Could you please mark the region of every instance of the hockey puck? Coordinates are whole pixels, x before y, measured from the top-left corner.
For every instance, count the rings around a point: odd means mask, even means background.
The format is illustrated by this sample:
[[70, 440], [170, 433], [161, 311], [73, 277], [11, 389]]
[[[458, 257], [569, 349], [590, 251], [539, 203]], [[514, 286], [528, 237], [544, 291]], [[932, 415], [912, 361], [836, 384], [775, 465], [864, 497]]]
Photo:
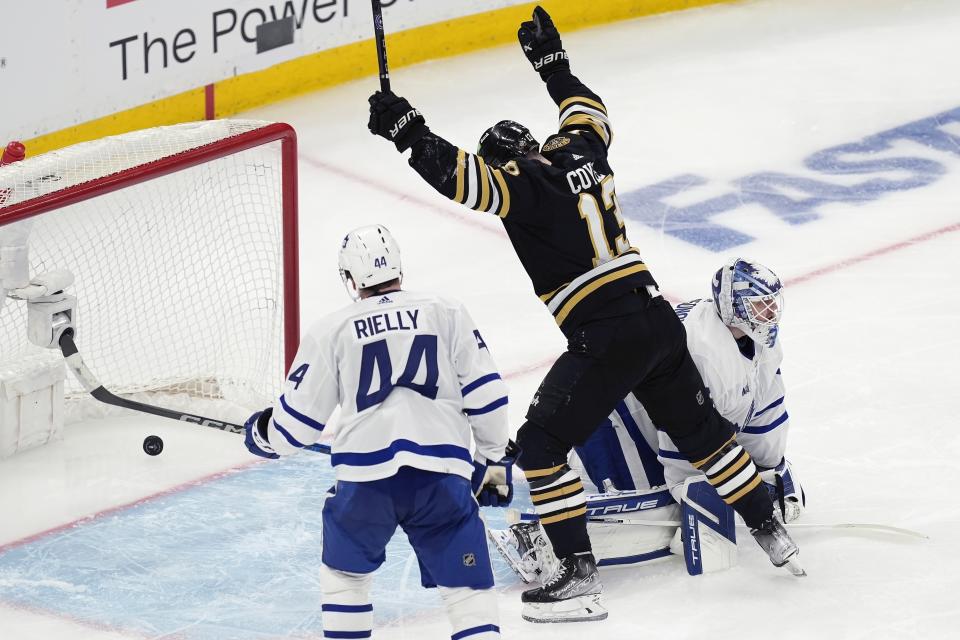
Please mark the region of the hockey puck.
[[149, 435], [144, 440], [142, 445], [144, 452], [151, 456], [158, 456], [163, 450], [164, 444], [162, 439], [158, 436], [154, 435]]

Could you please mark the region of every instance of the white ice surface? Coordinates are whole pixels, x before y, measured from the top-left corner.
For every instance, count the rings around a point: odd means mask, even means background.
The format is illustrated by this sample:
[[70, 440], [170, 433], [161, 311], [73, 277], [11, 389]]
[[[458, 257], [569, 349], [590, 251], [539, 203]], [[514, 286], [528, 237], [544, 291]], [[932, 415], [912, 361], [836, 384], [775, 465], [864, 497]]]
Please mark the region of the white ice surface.
[[[874, 522], [918, 529], [931, 537], [921, 543], [888, 535], [801, 529], [795, 532], [809, 576], [799, 581], [771, 567], [749, 539], [741, 547], [739, 567], [721, 574], [691, 579], [676, 559], [652, 567], [604, 571], [609, 620], [591, 625], [533, 626], [519, 619], [519, 585], [508, 583], [500, 594], [501, 627], [505, 637], [692, 638], [960, 638], [960, 508], [955, 497], [960, 475], [960, 436], [957, 419], [960, 310], [960, 155], [904, 142], [888, 153], [932, 159], [944, 168], [942, 177], [924, 188], [887, 193], [872, 201], [820, 205], [820, 220], [792, 226], [755, 204], [721, 214], [712, 221], [747, 232], [757, 240], [730, 251], [712, 252], [628, 218], [629, 232], [666, 292], [676, 299], [705, 295], [712, 272], [731, 252], [750, 255], [773, 267], [789, 285], [782, 335], [792, 432], [788, 451], [810, 495], [806, 522]], [[960, 3], [946, 0], [759, 0], [606, 26], [564, 36], [575, 72], [607, 102], [616, 133], [611, 159], [621, 194], [683, 174], [703, 175], [710, 182], [670, 202], [678, 207], [730, 192], [733, 180], [772, 170], [850, 185], [865, 176], [817, 176], [802, 164], [812, 153], [960, 107]], [[348, 302], [336, 272], [336, 248], [347, 229], [376, 221], [391, 228], [403, 249], [405, 286], [459, 296], [471, 310], [511, 386], [511, 417], [517, 427], [546, 365], [563, 349], [562, 337], [535, 296], [498, 222], [450, 204], [423, 183], [389, 144], [366, 133], [366, 97], [376, 86], [370, 78], [243, 115], [293, 123], [300, 140], [302, 324]], [[0, 554], [44, 539], [39, 534], [89, 516], [99, 523], [117, 507], [255, 462], [233, 435], [136, 416], [83, 423], [68, 428], [65, 441], [0, 462]], [[541, 140], [554, 129], [556, 110], [518, 50], [507, 47], [394, 71], [394, 88], [421, 109], [434, 131], [470, 150], [481, 130], [503, 117], [527, 122]], [[4, 604], [13, 586], [0, 572], [0, 639], [203, 638], [186, 628], [171, 634], [123, 631], [64, 615], [55, 608]], [[396, 639], [448, 638], [450, 631], [433, 594], [423, 594], [425, 608], [395, 618], [374, 637]], [[151, 431], [163, 435], [168, 449], [157, 459], [142, 455], [139, 442]], [[271, 516], [296, 522], [304, 513], [291, 509]], [[256, 607], [239, 593], [236, 607]]]

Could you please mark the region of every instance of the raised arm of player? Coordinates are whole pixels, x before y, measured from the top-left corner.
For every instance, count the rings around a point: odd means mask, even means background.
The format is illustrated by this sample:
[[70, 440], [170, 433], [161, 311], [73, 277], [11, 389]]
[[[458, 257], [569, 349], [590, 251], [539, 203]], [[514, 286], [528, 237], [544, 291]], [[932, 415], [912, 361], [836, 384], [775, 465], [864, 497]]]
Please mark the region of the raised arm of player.
[[537, 188], [530, 171], [522, 170], [513, 162], [501, 169], [487, 164], [481, 157], [459, 148], [429, 130], [420, 112], [405, 99], [392, 93], [378, 91], [369, 98], [370, 108], [369, 131], [393, 142], [400, 152], [413, 148], [409, 163], [425, 181], [446, 197], [479, 212], [489, 213], [505, 218], [513, 212], [517, 215], [530, 215], [536, 210]]
[[518, 39], [524, 53], [546, 84], [551, 97], [559, 108], [559, 131], [594, 136], [601, 142], [604, 148], [609, 148], [612, 141], [612, 132], [607, 114], [607, 110], [601, 99], [570, 72], [569, 58], [563, 46], [559, 33], [548, 13], [539, 6], [534, 10], [531, 20], [523, 22], [518, 31]]

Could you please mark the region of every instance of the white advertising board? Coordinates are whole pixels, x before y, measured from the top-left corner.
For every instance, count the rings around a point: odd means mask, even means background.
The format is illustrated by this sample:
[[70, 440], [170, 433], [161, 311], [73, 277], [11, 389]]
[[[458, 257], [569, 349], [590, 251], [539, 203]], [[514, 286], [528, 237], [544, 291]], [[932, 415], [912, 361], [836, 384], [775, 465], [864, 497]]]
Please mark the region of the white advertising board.
[[[372, 37], [371, 3], [366, 0], [37, 0], [25, 1], [1, 0], [0, 5], [0, 141], [37, 136], [309, 54]], [[519, 4], [527, 0], [381, 0], [388, 33]]]

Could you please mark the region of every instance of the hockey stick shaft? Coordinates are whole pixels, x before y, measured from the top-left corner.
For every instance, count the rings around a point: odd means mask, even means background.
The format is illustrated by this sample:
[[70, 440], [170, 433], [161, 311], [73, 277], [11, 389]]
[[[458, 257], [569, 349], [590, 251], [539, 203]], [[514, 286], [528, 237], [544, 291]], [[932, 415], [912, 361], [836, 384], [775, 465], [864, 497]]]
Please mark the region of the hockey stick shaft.
[[388, 92], [391, 90], [386, 48], [381, 4], [380, 0], [372, 0], [373, 23], [378, 63], [381, 92]]
[[[106, 404], [149, 414], [238, 434], [245, 434], [245, 426], [197, 415], [173, 410], [123, 398], [114, 394], [101, 384], [85, 364], [74, 341], [72, 331], [65, 331], [59, 342], [61, 351], [67, 364], [86, 391], [97, 400]], [[315, 444], [304, 448], [320, 453], [331, 454], [329, 445]]]
[[[870, 531], [893, 534], [921, 539], [930, 539], [927, 535], [909, 529], [874, 523], [815, 523], [795, 522], [787, 525], [788, 529], [800, 528], [817, 529], [844, 529]], [[588, 517], [588, 522], [642, 526], [659, 526], [663, 527], [672, 526], [677, 527], [681, 525], [681, 521], [666, 521], [630, 519], [606, 517]], [[737, 525], [745, 528], [745, 525]]]

